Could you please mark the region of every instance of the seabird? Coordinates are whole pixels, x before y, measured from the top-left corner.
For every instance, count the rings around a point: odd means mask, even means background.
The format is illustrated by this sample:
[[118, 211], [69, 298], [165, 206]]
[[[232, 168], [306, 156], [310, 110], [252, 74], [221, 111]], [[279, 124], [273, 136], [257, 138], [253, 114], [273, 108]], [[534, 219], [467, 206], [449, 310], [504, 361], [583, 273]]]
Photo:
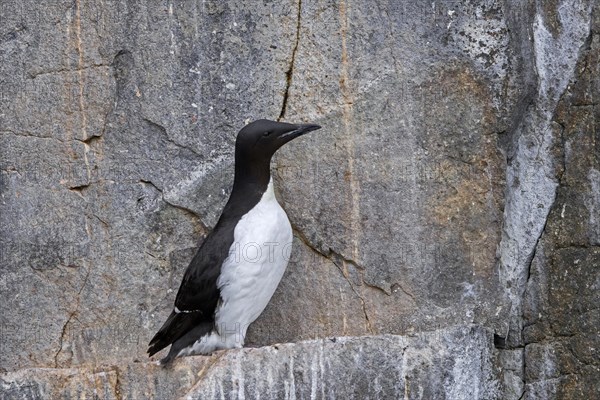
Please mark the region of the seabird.
[[150, 356], [171, 345], [168, 355], [159, 362], [163, 365], [169, 364], [176, 357], [198, 354], [209, 354], [216, 350], [243, 347], [246, 329], [262, 312], [270, 300], [282, 277], [287, 265], [292, 238], [292, 230], [288, 217], [275, 198], [270, 170], [270, 159], [280, 147], [297, 137], [321, 128], [313, 124], [292, 124], [272, 121], [263, 119], [250, 123], [238, 133], [235, 146], [235, 175], [231, 194], [214, 229], [207, 236], [185, 272], [171, 314], [150, 342], [148, 352]]

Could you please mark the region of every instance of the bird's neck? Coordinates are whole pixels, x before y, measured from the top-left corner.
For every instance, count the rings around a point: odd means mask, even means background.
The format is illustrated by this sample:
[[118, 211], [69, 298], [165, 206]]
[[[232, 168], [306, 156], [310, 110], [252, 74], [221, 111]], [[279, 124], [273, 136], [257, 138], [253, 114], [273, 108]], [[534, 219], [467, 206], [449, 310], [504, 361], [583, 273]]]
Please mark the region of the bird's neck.
[[233, 189], [231, 195], [232, 199], [240, 197], [257, 196], [260, 198], [266, 191], [271, 180], [270, 167], [270, 159], [257, 161], [255, 160], [236, 159], [235, 166], [235, 173]]

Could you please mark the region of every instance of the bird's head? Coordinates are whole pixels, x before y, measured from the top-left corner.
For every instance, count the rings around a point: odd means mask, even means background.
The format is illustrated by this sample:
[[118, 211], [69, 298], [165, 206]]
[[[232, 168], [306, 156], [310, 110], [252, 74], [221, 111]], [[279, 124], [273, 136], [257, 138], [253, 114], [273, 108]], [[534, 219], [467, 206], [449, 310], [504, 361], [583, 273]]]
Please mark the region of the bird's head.
[[245, 126], [238, 134], [236, 142], [236, 158], [241, 157], [254, 160], [270, 160], [274, 153], [285, 144], [295, 138], [307, 133], [322, 128], [318, 125], [310, 124], [292, 124], [261, 119], [253, 122]]

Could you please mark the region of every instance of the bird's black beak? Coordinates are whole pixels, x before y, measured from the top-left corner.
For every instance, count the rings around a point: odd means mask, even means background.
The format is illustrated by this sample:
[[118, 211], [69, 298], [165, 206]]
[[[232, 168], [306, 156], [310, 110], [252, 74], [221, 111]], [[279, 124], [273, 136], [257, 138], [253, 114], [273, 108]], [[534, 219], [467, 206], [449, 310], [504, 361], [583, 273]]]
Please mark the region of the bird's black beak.
[[284, 142], [288, 142], [300, 136], [313, 131], [317, 130], [321, 128], [321, 126], [314, 124], [299, 124], [301, 125], [296, 125], [294, 129], [290, 131], [283, 133], [280, 137]]

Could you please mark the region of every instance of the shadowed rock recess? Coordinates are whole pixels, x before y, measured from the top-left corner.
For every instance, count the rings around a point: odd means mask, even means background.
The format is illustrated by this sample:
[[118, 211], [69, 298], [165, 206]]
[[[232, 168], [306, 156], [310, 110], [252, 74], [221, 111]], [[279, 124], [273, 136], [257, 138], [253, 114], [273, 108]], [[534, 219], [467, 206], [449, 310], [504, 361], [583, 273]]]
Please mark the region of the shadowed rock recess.
[[[219, 398], [600, 399], [600, 134], [600, 6], [591, 0], [355, 1], [344, 0], [260, 2], [226, 0], [143, 2], [106, 0], [101, 2], [2, 0], [0, 12], [0, 398], [205, 399]], [[227, 199], [232, 181], [235, 133], [248, 121], [261, 118], [318, 123], [323, 129], [282, 149], [272, 164], [278, 196], [294, 225], [294, 242], [287, 271], [268, 308], [248, 331], [248, 348], [177, 360], [172, 369], [161, 369], [145, 359], [146, 345], [170, 311], [183, 271]]]

